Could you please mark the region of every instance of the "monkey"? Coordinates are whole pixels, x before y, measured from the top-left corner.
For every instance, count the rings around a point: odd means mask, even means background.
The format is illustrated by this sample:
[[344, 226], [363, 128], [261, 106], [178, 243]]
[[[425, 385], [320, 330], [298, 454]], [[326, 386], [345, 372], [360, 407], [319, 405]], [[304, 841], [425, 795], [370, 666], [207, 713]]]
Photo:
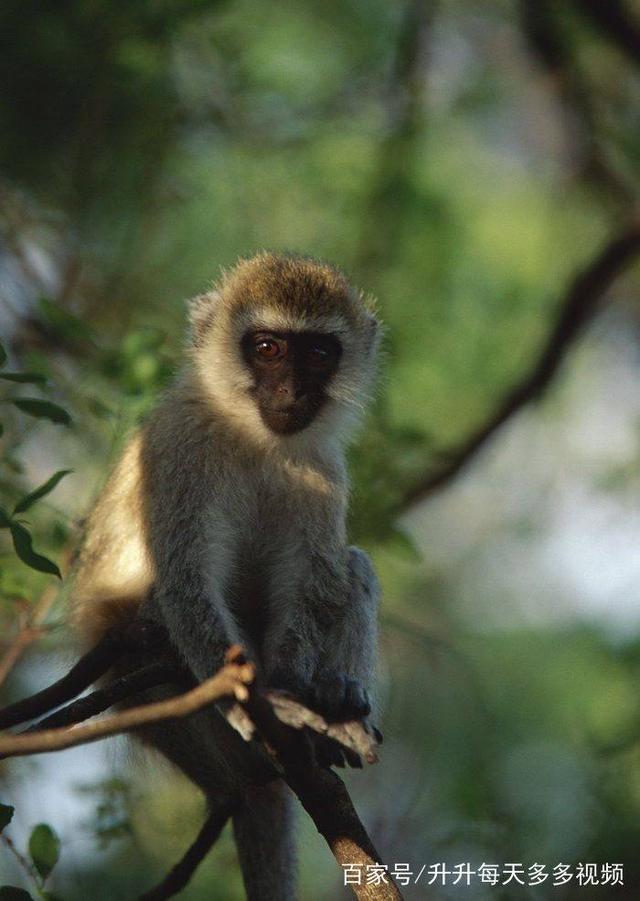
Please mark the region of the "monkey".
[[[344, 452], [372, 392], [381, 330], [372, 302], [355, 289], [336, 268], [307, 257], [263, 252], [225, 271], [213, 289], [189, 302], [190, 327], [184, 365], [150, 416], [128, 443], [89, 516], [75, 576], [73, 621], [84, 643], [93, 644], [110, 628], [143, 617], [162, 623], [181, 662], [198, 682], [211, 676], [222, 666], [225, 650], [234, 642], [245, 648], [267, 686], [289, 690], [331, 718], [351, 719], [369, 715], [376, 653], [379, 584], [368, 555], [347, 543], [346, 524], [349, 485]], [[267, 901], [295, 898], [295, 873], [290, 792], [265, 764], [260, 754], [228, 724], [224, 705], [200, 711], [178, 725], [161, 724], [145, 727], [141, 737], [164, 754], [202, 789], [210, 805], [234, 805], [233, 826], [247, 897]], [[142, 700], [159, 697], [157, 689]]]

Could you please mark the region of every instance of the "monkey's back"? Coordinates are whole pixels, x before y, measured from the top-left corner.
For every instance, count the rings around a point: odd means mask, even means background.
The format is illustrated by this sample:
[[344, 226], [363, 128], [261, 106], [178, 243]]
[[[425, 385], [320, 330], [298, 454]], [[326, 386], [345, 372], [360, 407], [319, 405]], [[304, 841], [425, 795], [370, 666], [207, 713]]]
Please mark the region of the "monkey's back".
[[89, 646], [95, 644], [111, 626], [123, 624], [134, 619], [154, 580], [153, 565], [148, 551], [145, 530], [141, 466], [142, 435], [138, 432], [128, 444], [101, 493], [87, 521], [84, 540], [75, 573], [73, 591], [72, 622], [83, 643]]

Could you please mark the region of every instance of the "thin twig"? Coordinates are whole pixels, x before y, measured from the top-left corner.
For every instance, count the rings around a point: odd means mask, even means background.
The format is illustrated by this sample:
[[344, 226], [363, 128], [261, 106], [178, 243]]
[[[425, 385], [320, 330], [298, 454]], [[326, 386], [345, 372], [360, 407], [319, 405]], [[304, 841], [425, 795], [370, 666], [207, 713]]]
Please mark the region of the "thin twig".
[[6, 729], [43, 715], [74, 698], [109, 670], [120, 657], [133, 648], [137, 650], [148, 648], [167, 639], [163, 628], [151, 623], [141, 622], [134, 624], [125, 630], [114, 629], [107, 632], [95, 647], [85, 654], [72, 668], [68, 673], [54, 684], [31, 696], [6, 707], [0, 711], [0, 729]]
[[20, 867], [24, 872], [29, 880], [35, 887], [39, 895], [42, 888], [42, 882], [33, 866], [29, 861], [16, 847], [12, 839], [6, 833], [0, 834], [0, 840], [17, 861]]
[[241, 703], [248, 698], [247, 685], [254, 679], [255, 669], [251, 663], [225, 665], [214, 676], [185, 693], [165, 700], [131, 708], [96, 721], [86, 723], [69, 728], [57, 728], [16, 735], [0, 735], [0, 759], [59, 750], [91, 742], [120, 733], [130, 731], [143, 725], [168, 719], [184, 717], [224, 697], [233, 697]]
[[399, 506], [400, 511], [422, 501], [449, 482], [474, 456], [506, 421], [528, 403], [540, 398], [548, 387], [571, 346], [595, 314], [606, 292], [614, 281], [640, 253], [640, 223], [634, 222], [627, 230], [609, 242], [588, 266], [574, 278], [561, 305], [559, 314], [546, 342], [529, 371], [506, 394], [485, 422], [459, 446], [445, 455], [446, 462], [408, 490]]
[[159, 661], [140, 668], [115, 679], [106, 686], [98, 689], [59, 710], [34, 724], [21, 734], [33, 733], [38, 731], [75, 725], [99, 714], [111, 707], [140, 692], [150, 688], [173, 683], [183, 690], [190, 686], [184, 684], [186, 680], [185, 673], [172, 664]]
[[52, 584], [46, 587], [40, 596], [31, 614], [19, 630], [0, 660], [0, 687], [4, 682], [9, 674], [29, 645], [40, 638], [46, 631], [42, 625], [59, 592], [58, 586]]

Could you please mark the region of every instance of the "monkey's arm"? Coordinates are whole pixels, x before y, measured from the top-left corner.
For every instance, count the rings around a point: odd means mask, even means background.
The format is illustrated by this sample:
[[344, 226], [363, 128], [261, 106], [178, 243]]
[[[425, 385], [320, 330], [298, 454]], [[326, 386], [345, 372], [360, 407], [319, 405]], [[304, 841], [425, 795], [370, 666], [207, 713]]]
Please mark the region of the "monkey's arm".
[[167, 451], [162, 434], [156, 435], [152, 428], [147, 435], [143, 452], [143, 474], [149, 544], [155, 570], [155, 582], [142, 614], [158, 619], [164, 624], [179, 655], [198, 680], [208, 678], [223, 665], [225, 649], [232, 643], [246, 644], [224, 601], [223, 590], [231, 563], [230, 538], [222, 512], [216, 512], [216, 487], [209, 468], [207, 450], [201, 433], [190, 435], [188, 420], [180, 433], [172, 435], [173, 446]]
[[370, 694], [373, 683], [377, 652], [377, 618], [380, 595], [380, 586], [372, 564], [366, 553], [355, 547], [349, 547], [348, 552], [348, 595], [345, 603], [336, 613], [324, 635], [323, 648], [313, 680], [321, 679], [323, 673], [337, 673], [354, 680]]

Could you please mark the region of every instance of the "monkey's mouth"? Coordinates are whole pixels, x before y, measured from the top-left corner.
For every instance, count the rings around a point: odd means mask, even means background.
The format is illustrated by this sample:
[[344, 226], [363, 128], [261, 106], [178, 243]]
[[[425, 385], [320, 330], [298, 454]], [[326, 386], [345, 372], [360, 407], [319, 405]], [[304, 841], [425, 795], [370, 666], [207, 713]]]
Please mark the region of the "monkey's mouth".
[[303, 403], [280, 408], [263, 405], [260, 408], [261, 418], [270, 430], [277, 434], [292, 434], [302, 430], [308, 426], [316, 415], [317, 409], [314, 405]]

